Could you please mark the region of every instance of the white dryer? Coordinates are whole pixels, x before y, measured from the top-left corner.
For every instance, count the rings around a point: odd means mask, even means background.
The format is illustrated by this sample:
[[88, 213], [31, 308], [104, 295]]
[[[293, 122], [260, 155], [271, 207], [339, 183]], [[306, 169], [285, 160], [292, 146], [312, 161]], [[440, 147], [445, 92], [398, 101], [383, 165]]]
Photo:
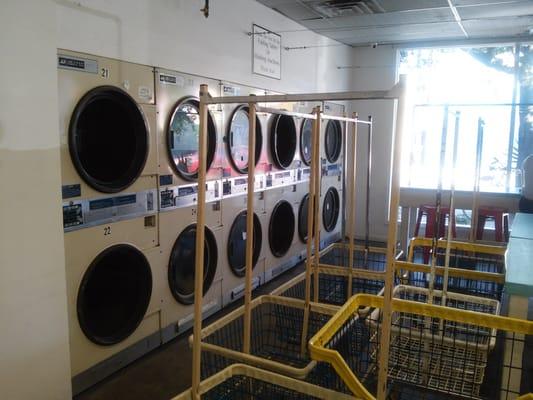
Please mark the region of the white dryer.
[[[245, 287], [245, 260], [246, 242], [248, 237], [246, 228], [247, 206], [247, 195], [238, 194], [223, 198], [222, 203], [223, 237], [224, 248], [222, 252], [223, 256], [219, 263], [223, 274], [223, 306], [227, 305], [243, 296]], [[264, 282], [266, 254], [265, 249], [267, 223], [264, 192], [260, 191], [254, 193], [254, 231], [253, 274], [252, 285], [254, 289]]]
[[[160, 266], [161, 272], [165, 277], [162, 293], [162, 337], [165, 342], [187, 331], [192, 325], [194, 321], [194, 291], [196, 231], [197, 212], [196, 203], [160, 212], [160, 237], [162, 262]], [[204, 248], [204, 282], [202, 314], [203, 318], [210, 316], [222, 307], [222, 261], [223, 233], [221, 221], [220, 199], [207, 202], [206, 209], [206, 220]], [[214, 185], [219, 185], [221, 181], [209, 181], [208, 186], [208, 195], [215, 192]]]
[[65, 252], [68, 305], [70, 354], [73, 392], [77, 394], [161, 344], [161, 295], [165, 279], [161, 265], [161, 253], [156, 245], [158, 236], [157, 219], [151, 216], [120, 221], [73, 231], [65, 235]]
[[[201, 84], [207, 84], [211, 96], [218, 96], [220, 91], [218, 81], [193, 75], [184, 74], [179, 72], [157, 68], [155, 72], [155, 84], [157, 119], [157, 139], [159, 155], [158, 173], [161, 187], [169, 187], [186, 185], [197, 181], [198, 169], [199, 101], [198, 97]], [[223, 161], [222, 130], [222, 113], [217, 105], [210, 105], [208, 114], [207, 139], [207, 180], [219, 180], [222, 176]]]
[[[225, 149], [223, 175], [225, 187], [232, 186], [234, 180], [246, 175], [248, 171], [248, 143], [249, 127], [248, 104], [225, 104], [219, 106], [222, 111], [223, 133], [223, 140]], [[264, 189], [264, 175], [267, 163], [266, 156], [266, 139], [264, 136], [266, 125], [267, 114], [258, 112], [256, 115], [256, 123], [255, 170], [258, 181], [258, 190]], [[263, 90], [245, 86], [226, 83], [221, 83], [221, 96], [229, 96], [248, 95], [252, 94], [259, 95], [263, 95], [267, 93]]]
[[[320, 203], [322, 224], [321, 225], [321, 247], [325, 247], [331, 243], [340, 239], [342, 235], [343, 208], [344, 184], [344, 157], [345, 135], [345, 123], [335, 120], [323, 120], [321, 132], [322, 136], [321, 143], [321, 199]], [[328, 102], [324, 102], [324, 115], [344, 116], [344, 106], [340, 104]]]
[[269, 114], [266, 120], [266, 124], [267, 128], [266, 133], [267, 148], [266, 155], [267, 162], [266, 171], [266, 188], [269, 189], [292, 184], [296, 182], [298, 169], [301, 163], [296, 157], [298, 142], [298, 136], [296, 123], [295, 119], [291, 116], [280, 114]]
[[297, 262], [301, 260], [301, 248], [299, 240], [296, 233], [297, 217], [297, 204], [300, 199], [297, 190], [297, 184], [294, 184], [270, 189], [265, 192], [265, 200], [268, 219], [268, 248], [266, 264], [265, 280], [267, 281], [275, 277], [294, 266]]
[[154, 81], [152, 67], [63, 50], [58, 50], [58, 95], [64, 229], [68, 231], [140, 216], [157, 212], [156, 196], [157, 180], [157, 154], [155, 128]]

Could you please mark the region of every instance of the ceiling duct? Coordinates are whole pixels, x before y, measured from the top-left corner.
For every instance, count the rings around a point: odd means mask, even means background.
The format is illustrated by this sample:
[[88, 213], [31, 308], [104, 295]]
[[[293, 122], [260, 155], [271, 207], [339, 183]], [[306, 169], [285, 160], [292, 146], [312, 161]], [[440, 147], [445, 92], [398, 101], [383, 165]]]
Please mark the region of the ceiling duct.
[[307, 3], [313, 10], [325, 18], [346, 17], [360, 15], [381, 13], [385, 11], [376, 0], [322, 0], [320, 1], [315, 1]]

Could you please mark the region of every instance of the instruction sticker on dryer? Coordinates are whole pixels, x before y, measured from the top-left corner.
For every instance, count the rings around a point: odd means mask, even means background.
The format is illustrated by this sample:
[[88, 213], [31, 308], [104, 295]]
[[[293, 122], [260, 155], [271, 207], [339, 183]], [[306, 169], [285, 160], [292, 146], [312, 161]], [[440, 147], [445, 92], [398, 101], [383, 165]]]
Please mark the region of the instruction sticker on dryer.
[[183, 87], [185, 83], [185, 79], [181, 76], [160, 73], [159, 76], [159, 82], [162, 84], [174, 85], [176, 86]]
[[265, 28], [254, 24], [252, 28], [252, 73], [276, 79], [281, 79], [281, 36]]

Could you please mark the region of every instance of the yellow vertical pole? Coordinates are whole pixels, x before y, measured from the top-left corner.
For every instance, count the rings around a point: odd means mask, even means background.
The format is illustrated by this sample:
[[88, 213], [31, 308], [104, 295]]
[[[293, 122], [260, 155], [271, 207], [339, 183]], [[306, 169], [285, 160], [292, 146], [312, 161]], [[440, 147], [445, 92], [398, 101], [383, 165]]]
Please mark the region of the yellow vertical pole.
[[321, 112], [320, 106], [317, 106], [316, 111], [315, 143], [315, 147], [312, 154], [315, 167], [315, 195], [316, 193], [315, 207], [313, 208], [314, 218], [314, 276], [313, 274], [314, 282], [314, 293], [313, 298], [315, 302], [319, 302], [319, 270], [320, 248], [320, 234], [319, 205], [319, 199], [321, 191], [321, 178], [320, 149]]
[[207, 124], [208, 108], [205, 99], [209, 96], [207, 85], [203, 84], [200, 86], [199, 133], [199, 158], [198, 181], [197, 204], [196, 242], [195, 255], [195, 277], [193, 343], [192, 389], [192, 397], [197, 400], [200, 399], [199, 387], [201, 378], [201, 341], [202, 319], [202, 306], [204, 271], [204, 252], [205, 218], [206, 180], [207, 131]]
[[388, 233], [387, 248], [386, 259], [387, 259], [385, 279], [384, 302], [381, 334], [379, 352], [377, 396], [377, 400], [385, 400], [387, 391], [387, 383], [390, 341], [390, 333], [392, 318], [392, 294], [394, 282], [394, 263], [396, 247], [397, 224], [400, 193], [401, 144], [404, 127], [404, 116], [406, 107], [405, 90], [405, 76], [402, 75], [399, 82], [400, 94], [397, 104], [397, 113], [395, 134], [393, 139], [391, 193]]
[[255, 164], [256, 122], [256, 103], [250, 102], [248, 111], [249, 117], [248, 152], [248, 163], [247, 170], [248, 174], [247, 183], [247, 203], [246, 226], [246, 253], [245, 276], [245, 292], [244, 322], [243, 353], [250, 353], [251, 329], [251, 309], [252, 287], [253, 263], [254, 207]]
[[[318, 137], [317, 130], [317, 119], [314, 119], [312, 126], [312, 134], [311, 138], [312, 142], [311, 153], [311, 161], [309, 179], [309, 186], [307, 218], [306, 262], [305, 281], [305, 294], [304, 317], [301, 342], [301, 355], [305, 354], [307, 342], [308, 322], [310, 309], [311, 293], [312, 250], [314, 229], [315, 222], [314, 221], [314, 213], [316, 193], [316, 182], [315, 178], [317, 168], [317, 164], [314, 160], [314, 155], [316, 151]], [[314, 108], [312, 113], [317, 117], [316, 108]]]
[[[349, 240], [349, 272], [347, 298], [349, 299], [352, 294], [352, 281], [354, 258], [354, 228], [355, 208], [356, 162], [357, 140], [357, 128], [358, 130], [357, 122], [352, 122], [353, 127], [352, 132], [351, 152], [353, 157], [350, 172], [349, 189], [350, 187], [350, 200], [348, 214], [349, 221], [348, 226], [349, 232], [348, 236]], [[353, 118], [357, 120], [358, 118], [358, 114], [353, 112]]]

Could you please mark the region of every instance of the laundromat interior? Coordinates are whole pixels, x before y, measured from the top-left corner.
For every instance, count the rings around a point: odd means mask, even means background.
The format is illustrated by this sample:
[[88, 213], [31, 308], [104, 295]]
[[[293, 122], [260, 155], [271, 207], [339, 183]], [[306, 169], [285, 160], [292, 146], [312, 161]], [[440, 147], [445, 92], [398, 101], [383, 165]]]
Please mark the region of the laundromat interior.
[[0, 122], [0, 399], [153, 400], [245, 399], [484, 400], [533, 399], [533, 159], [533, 0], [0, 0], [1, 99]]

